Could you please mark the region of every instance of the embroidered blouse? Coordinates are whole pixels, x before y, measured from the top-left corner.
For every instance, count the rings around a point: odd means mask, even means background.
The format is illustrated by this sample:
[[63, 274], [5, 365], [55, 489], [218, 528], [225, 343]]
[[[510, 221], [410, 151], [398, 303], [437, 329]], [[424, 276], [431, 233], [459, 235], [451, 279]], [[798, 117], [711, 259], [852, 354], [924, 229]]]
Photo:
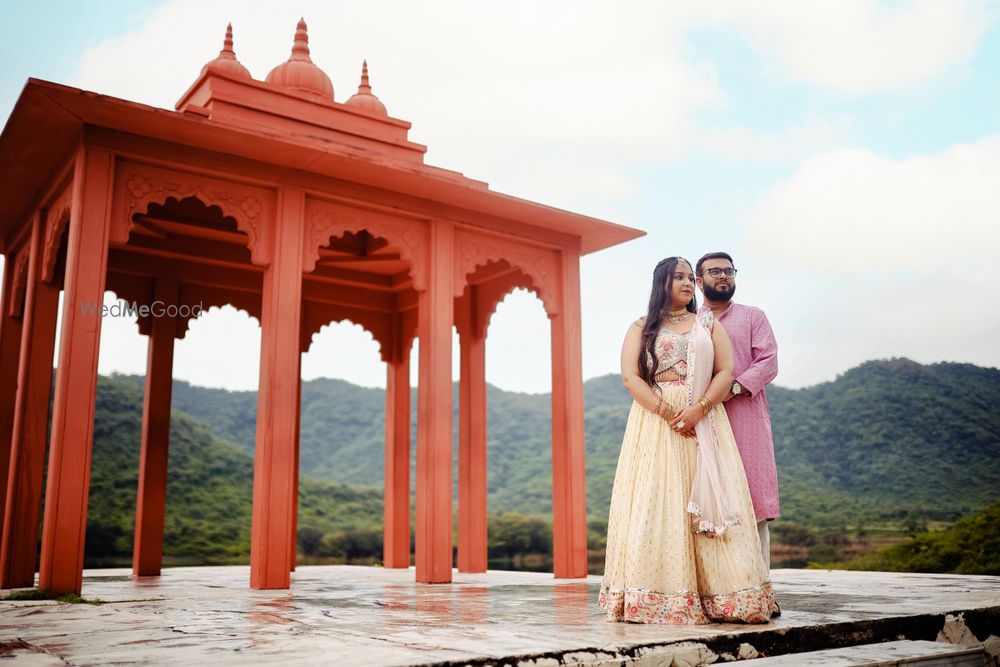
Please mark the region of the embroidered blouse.
[[[685, 333], [677, 333], [663, 326], [658, 333], [654, 343], [654, 350], [656, 358], [656, 369], [654, 378], [668, 370], [673, 370], [681, 379], [687, 376], [687, 366], [688, 346], [693, 328]], [[647, 363], [652, 367], [652, 360]]]
[[[694, 329], [694, 325], [686, 333], [677, 333], [666, 327], [662, 327], [657, 334], [654, 344], [654, 350], [656, 361], [656, 369], [653, 375], [654, 379], [669, 370], [673, 370], [681, 380], [686, 379], [688, 370], [687, 365], [689, 343]], [[711, 311], [706, 311], [698, 314], [707, 328], [711, 331], [714, 321]], [[647, 368], [653, 368], [653, 360], [647, 359]], [[636, 322], [639, 323], [643, 322], [644, 318]]]

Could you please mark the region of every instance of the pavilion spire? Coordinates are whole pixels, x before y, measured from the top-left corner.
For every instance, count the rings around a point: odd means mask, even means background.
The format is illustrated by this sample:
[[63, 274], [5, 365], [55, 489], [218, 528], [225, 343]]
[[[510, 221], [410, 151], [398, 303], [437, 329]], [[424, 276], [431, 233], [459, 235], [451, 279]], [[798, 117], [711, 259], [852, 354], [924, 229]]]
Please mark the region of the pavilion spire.
[[249, 72], [238, 60], [235, 56], [232, 24], [228, 22], [227, 26], [222, 50], [219, 53], [218, 57], [205, 65], [202, 70], [203, 73], [209, 69], [226, 72], [241, 77], [248, 78], [252, 78]]
[[224, 45], [219, 54], [219, 58], [231, 59], [235, 60], [236, 59], [233, 47], [233, 37], [232, 22], [226, 24], [227, 26], [224, 41]]
[[272, 84], [291, 89], [327, 100], [332, 102], [334, 95], [333, 85], [326, 73], [312, 62], [310, 55], [307, 27], [304, 17], [300, 19], [297, 25], [290, 57], [286, 62], [279, 65], [272, 70], [266, 78], [266, 82]]
[[311, 63], [310, 52], [308, 44], [308, 39], [307, 24], [302, 16], [297, 25], [292, 50], [291, 60], [304, 61]]
[[358, 92], [345, 103], [346, 105], [356, 109], [361, 109], [374, 114], [384, 116], [388, 115], [387, 110], [383, 103], [373, 94], [369, 79], [367, 62], [365, 59], [362, 66], [361, 81], [358, 88]]
[[361, 81], [358, 92], [361, 93], [371, 94], [371, 87], [369, 81], [368, 68], [366, 58], [363, 62]]

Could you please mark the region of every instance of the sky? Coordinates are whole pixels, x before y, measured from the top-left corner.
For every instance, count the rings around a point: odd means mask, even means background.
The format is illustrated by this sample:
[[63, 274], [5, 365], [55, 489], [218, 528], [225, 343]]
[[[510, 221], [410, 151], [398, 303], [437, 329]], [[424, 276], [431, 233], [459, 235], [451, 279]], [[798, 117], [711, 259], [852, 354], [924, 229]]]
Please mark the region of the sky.
[[[924, 363], [950, 361], [1000, 366], [1000, 309], [989, 305], [1000, 252], [1000, 2], [843, 0], [704, 3], [680, 2], [388, 2], [294, 1], [280, 3], [197, 0], [16, 3], [0, 0], [0, 118], [6, 119], [29, 75], [169, 109], [220, 49], [227, 21], [233, 23], [236, 55], [257, 80], [288, 57], [298, 17], [307, 19], [313, 61], [330, 76], [340, 103], [356, 91], [362, 58], [368, 60], [374, 92], [394, 117], [411, 121], [410, 139], [428, 146], [425, 161], [487, 182], [495, 190], [644, 230], [646, 237], [582, 258], [583, 377], [619, 372], [621, 344], [629, 324], [646, 310], [652, 269], [660, 258], [678, 254], [693, 260], [712, 250], [730, 251], [739, 270], [736, 301], [765, 309], [780, 344], [778, 385], [796, 388], [824, 382], [867, 360], [903, 356]], [[174, 376], [199, 385], [241, 389], [257, 388], [260, 326], [245, 313], [226, 306], [196, 320], [176, 347]], [[500, 304], [487, 332], [487, 382], [508, 390], [545, 393], [551, 388], [549, 323], [536, 295], [518, 289]], [[370, 334], [345, 321], [321, 329], [303, 360], [302, 378], [336, 377], [367, 386], [384, 386], [385, 369]], [[129, 319], [104, 319], [99, 371], [144, 373], [146, 342]]]

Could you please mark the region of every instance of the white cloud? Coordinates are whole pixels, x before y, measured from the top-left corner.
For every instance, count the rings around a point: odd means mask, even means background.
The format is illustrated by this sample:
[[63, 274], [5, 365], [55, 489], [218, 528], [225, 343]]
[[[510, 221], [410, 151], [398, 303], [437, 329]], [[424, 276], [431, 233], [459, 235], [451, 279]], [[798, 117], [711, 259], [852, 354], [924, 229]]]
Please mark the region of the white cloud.
[[[368, 58], [374, 88], [393, 116], [413, 122], [410, 138], [428, 145], [427, 161], [489, 181], [492, 189], [595, 215], [640, 193], [631, 171], [635, 164], [680, 154], [692, 134], [692, 117], [722, 99], [711, 64], [679, 54], [684, 47], [672, 6], [640, 2], [622, 7], [593, 2], [546, 4], [525, 1], [492, 5], [458, 2], [336, 4], [304, 1], [284, 11], [262, 4], [177, 0], [162, 5], [132, 32], [110, 39], [83, 54], [71, 85], [170, 108], [221, 46], [225, 23], [233, 20], [237, 56], [257, 80], [288, 57], [296, 21], [301, 14], [308, 21], [312, 58], [332, 77], [338, 101], [343, 101], [356, 90], [361, 59]], [[525, 391], [549, 391], [549, 326], [540, 302], [533, 295], [517, 293], [501, 303], [490, 330], [487, 361], [488, 379], [504, 387]], [[324, 329], [303, 361], [303, 376], [333, 375], [368, 385], [384, 385], [384, 371], [366, 335], [345, 324]], [[177, 355], [177, 375], [202, 383], [246, 387], [257, 366], [226, 372], [204, 359]], [[208, 341], [232, 336], [223, 323], [205, 319], [203, 333], [191, 340]], [[257, 343], [259, 331], [239, 333]]]
[[981, 37], [997, 18], [997, 2], [982, 0], [949, 1], [927, 0], [900, 3], [875, 0], [825, 0], [812, 2], [760, 0], [728, 3], [689, 3], [688, 16], [690, 22], [729, 27], [744, 37], [756, 50], [780, 65], [785, 75], [794, 80], [849, 95], [901, 90], [938, 75], [950, 67], [967, 62]]
[[501, 5], [453, 1], [432, 3], [379, 2], [338, 4], [307, 0], [282, 9], [268, 3], [235, 3], [222, 0], [173, 0], [165, 3], [131, 32], [108, 39], [83, 53], [71, 84], [169, 108], [217, 52], [226, 21], [234, 20], [237, 56], [258, 80], [287, 58], [297, 17], [304, 14], [309, 24], [313, 59], [331, 75], [340, 102], [355, 92], [361, 58], [369, 59], [374, 88], [394, 116], [414, 122], [410, 138], [428, 144], [428, 161], [488, 180], [495, 189], [523, 196], [536, 196], [540, 171], [565, 171], [560, 162], [585, 175], [579, 180], [567, 175], [547, 198], [554, 205], [580, 209], [631, 196], [640, 188], [627, 174], [629, 165], [675, 158], [702, 150], [734, 160], [770, 161], [796, 159], [811, 150], [828, 150], [843, 134], [842, 122], [819, 118], [779, 132], [700, 123], [700, 115], [725, 103], [712, 61], [687, 40], [691, 31], [714, 27], [729, 30], [778, 63], [791, 79], [851, 94], [909, 87], [966, 60], [996, 12], [980, 1], [889, 4], [866, 0], [814, 3], [790, 2], [688, 3], [507, 2]]
[[[746, 41], [781, 69], [778, 75], [848, 96], [914, 87], [966, 61], [995, 13], [993, 6], [975, 2], [876, 3], [864, 2], [623, 3], [449, 2], [292, 3], [286, 11], [267, 3], [173, 0], [153, 11], [144, 23], [83, 53], [70, 84], [170, 109], [220, 47], [225, 24], [234, 21], [237, 56], [258, 80], [287, 58], [298, 16], [308, 19], [313, 59], [331, 75], [339, 102], [355, 91], [362, 57], [370, 62], [373, 87], [393, 116], [414, 122], [410, 137], [429, 146], [427, 161], [489, 182], [494, 189], [594, 215], [613, 211], [615, 221], [652, 220], [648, 239], [583, 261], [585, 374], [614, 371], [624, 327], [645, 307], [648, 271], [661, 251], [698, 253], [730, 230], [726, 225], [684, 225], [688, 211], [675, 211], [642, 189], [643, 166], [700, 153], [727, 161], [802, 162], [795, 174], [766, 196], [753, 218], [742, 263], [759, 277], [741, 286], [741, 295], [765, 307], [784, 331], [782, 381], [796, 385], [830, 378], [850, 363], [881, 352], [830, 353], [846, 339], [833, 339], [824, 308], [851, 306], [834, 277], [845, 260], [861, 276], [894, 244], [893, 271], [916, 270], [906, 257], [940, 255], [952, 263], [963, 251], [989, 260], [996, 237], [986, 224], [997, 200], [986, 184], [997, 182], [995, 139], [934, 156], [893, 161], [864, 150], [839, 151], [850, 124], [840, 118], [810, 117], [787, 129], [760, 131], [734, 124], [718, 126], [702, 119], [727, 102], [712, 62], [688, 41], [693, 31], [716, 27]], [[547, 391], [548, 330], [535, 297], [521, 295], [503, 304], [489, 336], [488, 379], [511, 389]], [[202, 355], [178, 351], [177, 376], [213, 385], [255, 386], [259, 329], [251, 319], [235, 328], [209, 317], [191, 339], [208, 350]], [[382, 384], [384, 371], [366, 333], [323, 331], [303, 365], [303, 376], [332, 374], [365, 384]], [[143, 370], [143, 355], [118, 353], [146, 345], [132, 330], [135, 346], [105, 329], [111, 358], [134, 358], [122, 370]], [[818, 276], [794, 285], [795, 304], [788, 304], [788, 273], [766, 280], [768, 265], [793, 265], [796, 276]], [[229, 340], [238, 367], [214, 366], [214, 340]], [[524, 348], [522, 333], [538, 343], [523, 371], [503, 359]], [[977, 240], [967, 248], [933, 237], [941, 227]], [[873, 328], [872, 350], [883, 350], [890, 334]], [[831, 300], [817, 302], [811, 288], [822, 283]], [[734, 189], [721, 188], [719, 209]], [[636, 201], [657, 209], [636, 212]], [[815, 249], [805, 262], [802, 249]]]
[[783, 347], [783, 375], [795, 386], [830, 379], [837, 373], [869, 358], [905, 356], [924, 362], [955, 360], [1000, 366], [1000, 351], [995, 342], [1000, 333], [1000, 312], [983, 305], [1000, 244], [1000, 134], [935, 155], [893, 160], [865, 150], [839, 150], [811, 158], [760, 202], [747, 227], [748, 263], [770, 271], [762, 286], [770, 301], [768, 311], [778, 331], [796, 332]]
[[616, 7], [597, 2], [561, 3], [509, 2], [501, 5], [463, 2], [419, 3], [352, 3], [300, 2], [286, 10], [269, 5], [197, 0], [173, 0], [158, 8], [143, 25], [129, 33], [105, 41], [82, 54], [73, 85], [170, 108], [220, 47], [226, 21], [234, 20], [236, 55], [258, 80], [287, 58], [299, 14], [307, 18], [313, 60], [332, 77], [338, 102], [355, 93], [362, 58], [369, 60], [374, 90], [395, 117], [412, 121], [411, 139], [428, 144], [428, 162], [464, 171], [471, 177], [488, 179], [496, 189], [522, 195], [534, 189], [523, 168], [539, 170], [554, 162], [572, 161], [578, 170], [592, 174], [617, 170], [613, 178], [586, 177], [555, 205], [591, 198], [618, 198], [635, 191], [634, 184], [623, 183], [622, 164], [676, 152], [682, 146], [691, 116], [721, 98], [711, 65], [680, 57], [681, 41], [671, 7], [648, 2]]
[[832, 121], [825, 119], [812, 119], [801, 125], [792, 126], [777, 132], [765, 132], [738, 126], [721, 126], [702, 128], [692, 140], [693, 149], [734, 162], [761, 162], [794, 163], [809, 156], [838, 146], [847, 135], [848, 122], [844, 120]]
[[[773, 291], [767, 311], [779, 340], [781, 373], [777, 382], [783, 386], [800, 387], [831, 380], [837, 375], [867, 360], [905, 357], [921, 363], [962, 362], [1000, 368], [1000, 348], [995, 344], [1000, 332], [1000, 310], [981, 307], [982, 296], [977, 286], [989, 283], [991, 270], [973, 266], [956, 277], [950, 265], [932, 265], [921, 275], [904, 277], [848, 275], [835, 288], [825, 281], [803, 274], [786, 275], [783, 281], [763, 286]], [[799, 282], [802, 289], [787, 289], [790, 282]]]
[[955, 267], [991, 260], [1000, 246], [1000, 187], [1000, 134], [972, 144], [956, 146], [939, 155], [893, 160], [862, 149], [833, 151], [804, 160], [796, 172], [778, 186], [762, 201], [748, 230], [751, 247], [758, 253], [799, 268], [828, 272], [861, 271], [870, 272], [925, 269], [928, 262], [942, 262]]

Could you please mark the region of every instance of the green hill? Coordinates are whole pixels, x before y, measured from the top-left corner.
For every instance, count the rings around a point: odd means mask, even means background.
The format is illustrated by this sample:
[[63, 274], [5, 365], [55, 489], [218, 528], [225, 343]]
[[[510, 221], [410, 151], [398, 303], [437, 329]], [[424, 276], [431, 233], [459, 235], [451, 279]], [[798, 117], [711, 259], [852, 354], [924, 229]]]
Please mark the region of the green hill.
[[[784, 519], [799, 522], [853, 525], [883, 521], [952, 520], [982, 508], [995, 500], [1000, 483], [1000, 412], [991, 407], [1000, 402], [1000, 371], [963, 364], [922, 365], [904, 359], [867, 362], [830, 382], [803, 389], [769, 388]], [[304, 476], [381, 488], [383, 475], [384, 391], [361, 388], [339, 380], [315, 380], [303, 384], [301, 465]], [[529, 514], [548, 514], [551, 510], [550, 395], [509, 392], [490, 386], [488, 390], [488, 481], [490, 511], [516, 511]], [[606, 517], [614, 472], [630, 400], [618, 376], [608, 375], [585, 382], [588, 513], [598, 519]], [[213, 426], [214, 434], [248, 453], [253, 451], [255, 392], [232, 392], [194, 387], [178, 380], [174, 390], [174, 408]]]
[[863, 556], [851, 562], [821, 566], [857, 570], [898, 571], [942, 573], [1000, 575], [1000, 502], [996, 502], [982, 512], [963, 518], [946, 531], [925, 532], [914, 535], [908, 542], [883, 549], [876, 553]]
[[[769, 390], [780, 475], [786, 490], [793, 491], [796, 483], [813, 482], [817, 497], [830, 492], [852, 499], [848, 506], [868, 516], [902, 519], [912, 515], [927, 519], [952, 520], [986, 506], [1000, 496], [1000, 412], [995, 409], [1000, 396], [1000, 371], [964, 364], [943, 363], [925, 366], [905, 359], [868, 362], [843, 374], [835, 381], [796, 391], [779, 388]], [[798, 498], [794, 493], [782, 504], [789, 518], [809, 518], [810, 513], [838, 511], [836, 506], [815, 507], [812, 511], [789, 501]]]
[[[175, 409], [172, 414], [165, 527], [165, 562], [223, 563], [247, 561], [249, 550], [253, 476], [253, 460], [244, 451], [215, 437], [208, 426]], [[131, 557], [137, 487], [142, 411], [142, 391], [135, 382], [101, 377], [98, 384], [88, 520], [85, 554], [88, 566], [121, 562]], [[304, 478], [300, 484], [299, 526], [326, 536], [381, 525], [382, 495], [380, 490], [350, 487], [336, 482], [320, 482]]]
[[[991, 408], [1000, 401], [1000, 371], [963, 364], [922, 365], [906, 360], [870, 361], [827, 383], [799, 390], [769, 388], [784, 519], [775, 526], [778, 542], [812, 544], [819, 538], [842, 544], [845, 535], [914, 532], [935, 521], [946, 523], [980, 510], [996, 500], [1000, 486], [1000, 411]], [[226, 562], [245, 559], [248, 552], [256, 394], [195, 387], [177, 380], [174, 387], [166, 537], [166, 552], [169, 559]], [[324, 378], [303, 384], [301, 443], [300, 549], [307, 555], [378, 554], [382, 501], [384, 392]], [[99, 383], [87, 556], [89, 561], [127, 557], [131, 545], [141, 417], [142, 377], [117, 376]], [[513, 512], [549, 518], [551, 510], [550, 396], [506, 392], [488, 386], [488, 490], [491, 515]], [[618, 376], [608, 375], [585, 382], [588, 511], [594, 548], [600, 549], [622, 433], [631, 401]], [[496, 527], [525, 523], [513, 518], [495, 523]]]

